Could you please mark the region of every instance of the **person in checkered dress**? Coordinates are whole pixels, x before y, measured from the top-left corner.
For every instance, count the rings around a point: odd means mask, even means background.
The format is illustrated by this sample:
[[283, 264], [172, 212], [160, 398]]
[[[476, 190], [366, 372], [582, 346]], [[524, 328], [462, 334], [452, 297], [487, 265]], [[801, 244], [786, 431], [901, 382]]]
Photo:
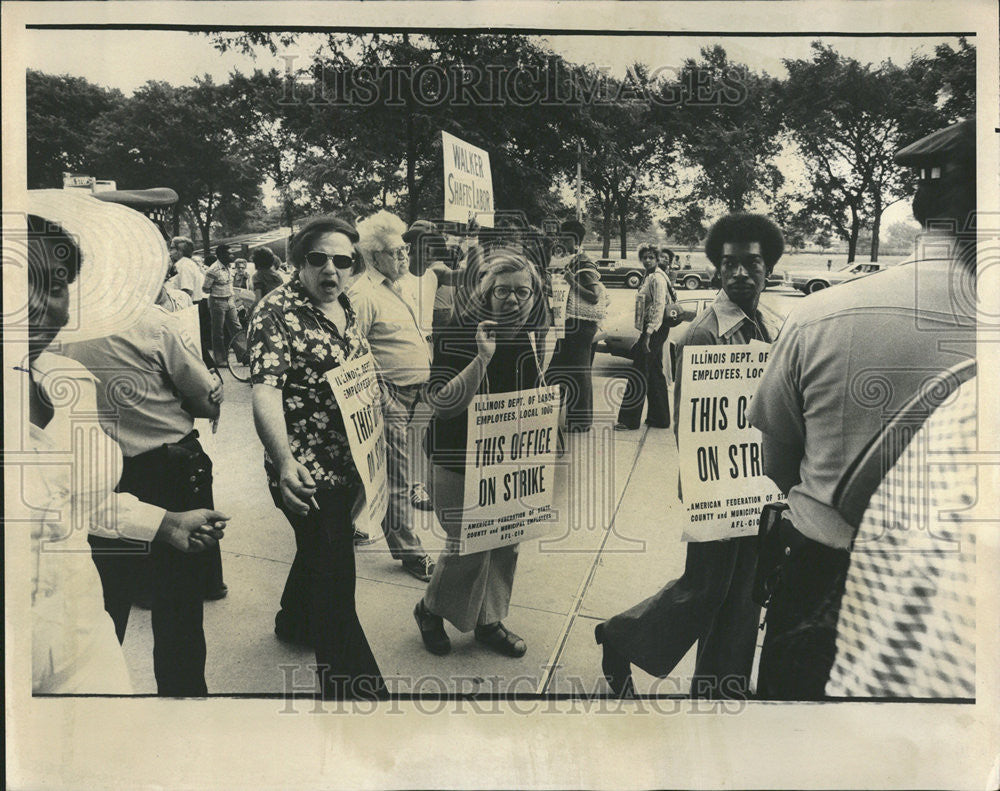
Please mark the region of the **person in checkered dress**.
[[836, 656], [826, 688], [828, 697], [974, 698], [975, 692], [975, 520], [971, 510], [977, 499], [977, 465], [968, 458], [977, 450], [976, 378], [960, 386], [954, 397], [931, 415], [877, 489], [866, 510], [854, 543], [837, 628]]

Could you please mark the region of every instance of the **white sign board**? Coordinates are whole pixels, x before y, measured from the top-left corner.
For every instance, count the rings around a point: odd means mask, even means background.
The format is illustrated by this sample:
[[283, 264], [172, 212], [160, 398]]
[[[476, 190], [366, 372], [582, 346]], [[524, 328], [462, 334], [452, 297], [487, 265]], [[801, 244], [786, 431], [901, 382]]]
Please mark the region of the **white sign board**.
[[367, 504], [366, 515], [370, 525], [380, 526], [387, 510], [386, 452], [380, 390], [376, 377], [376, 364], [369, 351], [326, 373], [341, 411], [354, 462], [364, 485]]
[[460, 554], [464, 555], [514, 544], [543, 535], [556, 519], [553, 508], [559, 405], [559, 388], [552, 386], [501, 394], [476, 395], [468, 409], [468, 437]]
[[554, 337], [557, 339], [565, 337], [566, 309], [570, 289], [570, 285], [563, 278], [557, 277], [552, 281], [552, 294], [550, 305], [552, 316], [552, 325], [554, 329]]
[[444, 220], [466, 223], [474, 216], [480, 226], [493, 228], [494, 222], [493, 184], [488, 153], [442, 130], [442, 143], [444, 170]]
[[684, 540], [706, 541], [756, 535], [760, 512], [764, 505], [781, 499], [781, 493], [771, 480], [764, 475], [760, 431], [749, 426], [746, 415], [767, 361], [770, 345], [757, 341], [745, 345], [685, 346], [682, 351], [681, 373], [676, 386], [681, 388], [677, 416], [679, 465], [684, 506]]

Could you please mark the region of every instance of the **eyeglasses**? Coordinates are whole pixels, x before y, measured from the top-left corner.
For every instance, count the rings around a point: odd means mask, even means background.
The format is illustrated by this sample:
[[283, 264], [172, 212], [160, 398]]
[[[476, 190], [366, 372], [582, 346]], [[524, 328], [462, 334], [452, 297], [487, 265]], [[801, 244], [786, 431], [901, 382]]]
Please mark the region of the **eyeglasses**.
[[409, 255], [410, 249], [410, 244], [407, 243], [390, 250], [381, 250], [380, 252], [389, 255], [398, 260], [406, 259]]
[[335, 269], [351, 269], [354, 265], [354, 261], [351, 256], [343, 255], [331, 255], [318, 251], [311, 251], [305, 254], [305, 260], [308, 265], [312, 267], [319, 268], [325, 266], [328, 261], [332, 261]]
[[499, 300], [506, 300], [511, 294], [515, 295], [519, 302], [524, 302], [531, 298], [534, 293], [533, 289], [526, 287], [521, 287], [513, 288], [502, 285], [492, 286], [490, 292], [493, 298]]

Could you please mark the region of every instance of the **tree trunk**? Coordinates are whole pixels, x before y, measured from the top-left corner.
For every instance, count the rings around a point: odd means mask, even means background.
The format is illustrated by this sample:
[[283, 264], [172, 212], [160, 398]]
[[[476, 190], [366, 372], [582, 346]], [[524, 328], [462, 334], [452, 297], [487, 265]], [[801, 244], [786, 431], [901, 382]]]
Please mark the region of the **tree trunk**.
[[851, 209], [851, 221], [850, 234], [848, 240], [848, 258], [847, 263], [850, 264], [855, 261], [856, 251], [860, 229], [860, 219], [856, 208], [852, 204]]
[[620, 258], [627, 258], [627, 237], [626, 218], [623, 212], [619, 209], [618, 214], [620, 248]]
[[876, 192], [874, 203], [871, 248], [870, 260], [874, 262], [878, 260], [880, 243], [880, 233], [881, 215], [883, 211], [881, 194]]
[[612, 230], [612, 224], [610, 216], [610, 212], [605, 212], [603, 219], [602, 238], [603, 236], [602, 258], [608, 258], [610, 255], [610, 237]]

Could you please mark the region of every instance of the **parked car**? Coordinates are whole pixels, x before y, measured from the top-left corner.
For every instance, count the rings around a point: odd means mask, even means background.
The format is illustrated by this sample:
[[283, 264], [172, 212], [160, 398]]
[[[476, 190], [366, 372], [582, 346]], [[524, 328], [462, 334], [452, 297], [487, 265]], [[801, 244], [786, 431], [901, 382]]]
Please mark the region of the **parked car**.
[[875, 262], [853, 263], [836, 271], [812, 270], [784, 270], [784, 284], [808, 294], [821, 290], [840, 283], [880, 271], [885, 268], [882, 264]]
[[[683, 269], [671, 271], [672, 281], [676, 289], [697, 290], [703, 288], [719, 289], [721, 285], [717, 277], [715, 268], [710, 266], [700, 269]], [[765, 288], [783, 285], [784, 280], [781, 275], [773, 273], [766, 278]]]
[[606, 285], [623, 285], [629, 288], [638, 288], [642, 281], [645, 271], [641, 264], [629, 259], [617, 259], [603, 258], [595, 261], [602, 282]]

